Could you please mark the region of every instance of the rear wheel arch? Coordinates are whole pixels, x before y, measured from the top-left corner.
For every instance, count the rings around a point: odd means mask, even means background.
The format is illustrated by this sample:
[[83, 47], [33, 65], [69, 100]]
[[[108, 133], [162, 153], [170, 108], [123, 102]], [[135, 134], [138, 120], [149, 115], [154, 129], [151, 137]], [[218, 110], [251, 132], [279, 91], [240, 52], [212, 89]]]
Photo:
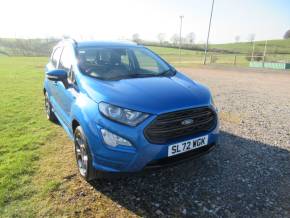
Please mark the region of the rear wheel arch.
[[45, 89], [43, 89], [45, 108], [46, 115], [48, 120], [53, 121], [51, 122], [57, 123], [58, 121], [58, 120], [54, 112], [50, 101], [49, 98], [48, 94]]

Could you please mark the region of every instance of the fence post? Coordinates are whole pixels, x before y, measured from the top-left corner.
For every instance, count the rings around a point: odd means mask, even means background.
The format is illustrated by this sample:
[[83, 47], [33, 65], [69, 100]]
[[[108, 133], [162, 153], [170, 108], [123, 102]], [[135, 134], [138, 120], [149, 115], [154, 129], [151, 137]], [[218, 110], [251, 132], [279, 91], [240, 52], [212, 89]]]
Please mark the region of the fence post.
[[212, 64], [212, 54], [210, 57], [210, 64]]
[[237, 56], [235, 54], [234, 59], [234, 65], [236, 65]]
[[254, 59], [255, 45], [255, 41], [253, 41], [252, 44], [252, 50], [251, 61], [252, 63]]
[[265, 43], [263, 55], [263, 68], [265, 66], [265, 62], [267, 49], [267, 41], [266, 39]]

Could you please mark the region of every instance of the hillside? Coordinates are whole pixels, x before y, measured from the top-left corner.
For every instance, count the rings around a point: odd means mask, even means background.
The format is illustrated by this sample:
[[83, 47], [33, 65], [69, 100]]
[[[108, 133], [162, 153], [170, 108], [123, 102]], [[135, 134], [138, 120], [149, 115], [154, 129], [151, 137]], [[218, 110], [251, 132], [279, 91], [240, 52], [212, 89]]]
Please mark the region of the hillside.
[[[252, 43], [248, 42], [243, 42], [239, 43], [235, 43], [219, 44], [210, 45], [210, 49], [214, 49], [223, 50], [235, 53], [242, 53], [244, 54], [251, 53], [252, 49]], [[288, 40], [269, 40], [267, 44], [267, 53], [276, 54], [290, 54], [290, 39], [286, 39]], [[263, 52], [264, 51], [265, 41], [258, 41], [256, 42], [255, 43], [255, 51], [259, 52]]]
[[[237, 43], [215, 44], [210, 44], [209, 47], [209, 51], [217, 53], [226, 54], [250, 54], [252, 51], [253, 46], [252, 43], [248, 42], [241, 42]], [[267, 53], [270, 54], [290, 54], [290, 39], [284, 40], [268, 40], [267, 47]], [[204, 50], [204, 46], [203, 44], [199, 44], [191, 45], [184, 44], [181, 48], [188, 50], [202, 51]], [[159, 43], [155, 43], [145, 42], [145, 45], [148, 45], [154, 47], [159, 47], [178, 48], [178, 45], [168, 44], [160, 45]], [[263, 53], [265, 44], [265, 41], [256, 41], [255, 44], [255, 52], [262, 53]]]

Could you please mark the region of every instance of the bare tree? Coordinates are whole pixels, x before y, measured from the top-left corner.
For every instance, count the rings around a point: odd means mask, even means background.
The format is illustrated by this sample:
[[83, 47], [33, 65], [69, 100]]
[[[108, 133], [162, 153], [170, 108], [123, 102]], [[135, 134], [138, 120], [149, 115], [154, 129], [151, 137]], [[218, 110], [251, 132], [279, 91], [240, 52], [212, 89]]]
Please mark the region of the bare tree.
[[166, 35], [164, 34], [166, 33], [159, 33], [157, 36], [158, 39], [160, 44], [163, 44], [165, 40]]
[[176, 33], [174, 34], [173, 34], [171, 38], [171, 42], [175, 45], [177, 45], [179, 40], [179, 37], [177, 33]]
[[141, 41], [140, 35], [138, 33], [134, 33], [132, 36], [132, 40], [137, 43], [140, 43]]
[[235, 37], [235, 41], [237, 44], [240, 40], [240, 36], [238, 35], [236, 36]]
[[285, 33], [283, 38], [285, 39], [289, 39], [290, 37], [290, 28], [287, 32], [286, 30], [286, 33]]
[[251, 33], [253, 34], [249, 34], [248, 39], [249, 42], [253, 43], [255, 40], [255, 34]]
[[195, 39], [196, 37], [194, 32], [191, 32], [187, 34], [186, 38], [186, 42], [189, 44], [193, 45], [195, 43]]

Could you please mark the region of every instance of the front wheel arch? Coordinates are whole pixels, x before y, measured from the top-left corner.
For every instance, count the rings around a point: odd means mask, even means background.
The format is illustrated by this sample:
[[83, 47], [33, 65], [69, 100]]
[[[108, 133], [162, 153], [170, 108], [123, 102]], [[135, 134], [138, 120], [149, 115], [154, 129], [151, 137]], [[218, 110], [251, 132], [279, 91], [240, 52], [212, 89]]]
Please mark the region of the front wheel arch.
[[80, 124], [75, 118], [72, 122], [72, 126], [71, 124], [73, 135], [75, 131], [78, 126], [80, 126]]

